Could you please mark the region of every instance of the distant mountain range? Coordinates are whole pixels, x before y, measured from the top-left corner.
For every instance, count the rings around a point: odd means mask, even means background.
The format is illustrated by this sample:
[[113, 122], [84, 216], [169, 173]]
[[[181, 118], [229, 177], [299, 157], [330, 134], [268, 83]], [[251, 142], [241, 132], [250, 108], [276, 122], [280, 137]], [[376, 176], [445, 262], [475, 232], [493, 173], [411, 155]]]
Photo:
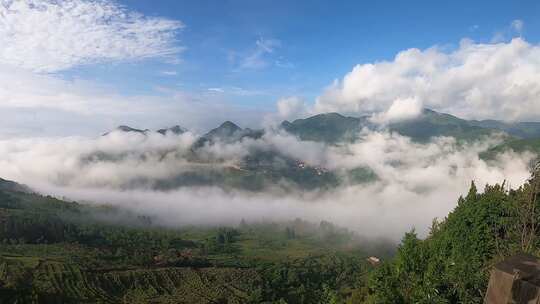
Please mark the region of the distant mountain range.
[[[254, 148], [235, 166], [221, 164], [219, 159], [209, 159], [207, 155], [199, 152], [206, 146], [217, 143], [230, 144], [246, 139], [259, 139], [268, 131], [242, 128], [230, 121], [226, 121], [216, 128], [199, 137], [192, 146], [190, 154], [185, 157], [197, 166], [172, 178], [164, 180], [140, 181], [138, 182], [157, 189], [167, 190], [185, 186], [215, 185], [226, 188], [239, 188], [256, 191], [261, 190], [269, 185], [285, 185], [285, 187], [298, 187], [304, 189], [322, 189], [339, 185], [345, 179], [350, 183], [365, 183], [377, 178], [369, 168], [357, 168], [344, 172], [334, 172], [321, 168], [309, 166], [300, 159], [294, 159], [285, 155], [281, 152], [270, 148]], [[319, 114], [308, 118], [282, 122], [277, 128], [302, 140], [325, 143], [331, 145], [355, 141], [362, 129], [386, 130], [406, 136], [417, 142], [428, 142], [432, 137], [443, 136], [453, 137], [460, 142], [471, 142], [496, 134], [505, 140], [502, 144], [492, 147], [480, 155], [485, 159], [493, 159], [497, 154], [507, 150], [513, 150], [518, 152], [529, 151], [540, 155], [540, 122], [522, 122], [510, 123], [492, 120], [466, 120], [447, 114], [425, 109], [420, 116], [414, 119], [389, 124], [383, 126], [372, 123], [369, 116], [349, 117], [336, 113]], [[188, 131], [178, 125], [170, 128], [154, 131], [164, 135], [170, 134], [178, 135]], [[152, 131], [120, 126], [115, 131], [147, 134]], [[99, 155], [98, 161], [116, 161], [122, 156]]]
[[387, 129], [418, 141], [425, 141], [437, 136], [448, 136], [463, 140], [474, 140], [482, 136], [501, 132], [515, 138], [528, 139], [540, 138], [540, 122], [526, 122], [506, 123], [501, 121], [489, 120], [478, 121], [474, 120], [465, 120], [449, 114], [441, 113], [428, 109], [424, 109], [421, 115], [414, 119], [389, 124], [381, 127], [371, 122], [369, 116], [357, 117], [348, 117], [335, 113], [321, 114], [304, 119], [299, 119], [292, 122], [285, 121], [280, 125], [284, 130], [296, 135], [303, 140], [323, 141], [329, 143], [333, 143], [355, 139], [358, 133], [362, 128], [375, 129]]
[[[320, 114], [303, 119], [299, 119], [292, 121], [284, 121], [278, 126], [283, 130], [298, 137], [299, 139], [333, 144], [341, 142], [355, 140], [358, 134], [363, 128], [374, 129], [386, 129], [412, 138], [417, 141], [425, 141], [437, 136], [447, 136], [454, 137], [460, 140], [475, 140], [482, 136], [497, 133], [503, 133], [514, 139], [540, 139], [540, 122], [517, 122], [511, 123], [495, 120], [465, 120], [449, 114], [441, 113], [425, 108], [419, 117], [382, 126], [372, 123], [369, 116], [355, 117], [344, 116], [338, 113], [332, 113]], [[226, 121], [218, 127], [201, 136], [201, 141], [198, 145], [208, 142], [220, 141], [225, 142], [233, 142], [246, 137], [253, 138], [259, 138], [264, 134], [264, 130], [243, 129], [231, 121]], [[162, 134], [170, 133], [175, 134], [182, 134], [188, 130], [177, 125], [170, 128], [155, 131]], [[151, 131], [133, 128], [126, 126], [119, 126], [116, 131], [146, 133]]]

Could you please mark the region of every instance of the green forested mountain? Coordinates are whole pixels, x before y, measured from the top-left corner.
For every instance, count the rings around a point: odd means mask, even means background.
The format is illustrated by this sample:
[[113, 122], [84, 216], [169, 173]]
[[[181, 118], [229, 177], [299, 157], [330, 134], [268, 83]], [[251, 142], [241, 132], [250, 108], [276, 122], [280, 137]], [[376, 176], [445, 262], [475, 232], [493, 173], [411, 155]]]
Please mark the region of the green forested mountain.
[[[438, 112], [426, 108], [418, 118], [388, 124], [387, 129], [418, 141], [425, 141], [436, 136], [449, 136], [465, 140], [474, 140], [486, 135], [503, 132], [514, 138], [540, 138], [540, 123], [531, 122], [519, 123], [508, 123], [493, 120], [479, 121], [462, 119], [452, 115]], [[355, 139], [362, 128], [377, 128], [375, 124], [370, 123], [368, 115], [358, 118], [345, 116], [335, 113], [321, 114], [304, 119], [299, 119], [292, 122], [285, 121], [281, 125], [283, 129], [292, 134], [296, 135], [303, 140], [320, 141], [330, 143]]]
[[194, 149], [197, 149], [209, 144], [219, 143], [224, 144], [228, 144], [240, 141], [245, 138], [257, 139], [263, 136], [264, 132], [263, 130], [252, 130], [248, 128], [243, 129], [237, 125], [230, 121], [226, 121], [218, 127], [211, 130], [205, 134], [200, 137], [194, 144]]
[[[428, 109], [424, 109], [419, 117], [412, 119], [388, 124], [382, 128], [411, 138], [418, 141], [424, 141], [437, 136], [449, 136], [467, 140], [474, 140], [486, 135], [498, 133], [504, 133], [515, 139], [535, 139], [540, 138], [540, 122], [506, 122], [495, 120], [467, 120], [449, 114], [441, 113]], [[370, 116], [354, 117], [345, 116], [338, 113], [326, 113], [292, 121], [283, 121], [280, 125], [281, 129], [303, 140], [322, 142], [333, 144], [355, 140], [362, 128], [375, 129], [381, 128], [370, 121]], [[232, 122], [227, 121], [203, 135], [195, 145], [200, 146], [208, 142], [220, 141], [225, 142], [232, 142], [247, 138], [258, 139], [264, 134], [264, 130], [243, 129]], [[187, 130], [179, 126], [158, 130], [162, 135], [169, 131], [178, 135]], [[149, 131], [136, 129], [126, 126], [121, 126], [116, 129], [123, 132], [133, 132], [144, 133]]]
[[[536, 154], [540, 154], [540, 122], [523, 122], [509, 123], [493, 120], [476, 121], [462, 119], [452, 115], [441, 113], [428, 109], [424, 109], [420, 117], [413, 119], [389, 124], [382, 128], [409, 137], [418, 142], [425, 142], [434, 137], [441, 136], [453, 137], [460, 141], [470, 142], [481, 139], [491, 135], [503, 135], [504, 142], [496, 146], [490, 148], [482, 154], [482, 158], [489, 159], [494, 158], [497, 154], [509, 150], [520, 152], [529, 151]], [[356, 118], [343, 116], [335, 113], [317, 115], [309, 118], [296, 120], [292, 122], [285, 121], [281, 125], [283, 129], [303, 140], [311, 140], [332, 144], [356, 139], [360, 130], [365, 127], [369, 129], [381, 129], [369, 122], [369, 117]]]
[[469, 121], [461, 119], [451, 115], [437, 112], [427, 109], [425, 109], [420, 117], [414, 119], [401, 122], [393, 123], [388, 126], [389, 130], [396, 132], [402, 135], [410, 137], [415, 140], [420, 141], [426, 141], [433, 137], [440, 136], [446, 136], [453, 137], [459, 140], [468, 140], [466, 141], [476, 140], [484, 136], [491, 135], [498, 131], [497, 130], [471, 125]]
[[529, 139], [534, 138], [540, 138], [540, 122], [515, 122], [511, 123], [494, 120], [485, 120], [479, 121], [473, 120], [468, 122], [469, 124], [480, 127], [485, 128], [494, 129], [502, 131], [519, 138]]
[[533, 153], [540, 155], [540, 138], [536, 138], [534, 139], [510, 139], [500, 144], [490, 148], [486, 151], [481, 154], [481, 157], [485, 159], [493, 159], [498, 154], [502, 153], [506, 151], [512, 151], [520, 153], [528, 151], [528, 152]]
[[[383, 128], [411, 138], [418, 141], [425, 141], [436, 136], [451, 136], [459, 139], [472, 140], [476, 139], [483, 135], [489, 135], [496, 131], [495, 129], [486, 128], [472, 125], [467, 121], [448, 114], [439, 113], [431, 110], [425, 109], [420, 117], [405, 121], [393, 123], [383, 127]], [[380, 129], [380, 126], [371, 123], [368, 116], [358, 118], [352, 117], [348, 117], [335, 113], [321, 114], [309, 118], [296, 120], [292, 122], [284, 121], [281, 126], [284, 130], [299, 137], [300, 139], [305, 140], [319, 141], [333, 144], [342, 141], [351, 141], [356, 139], [361, 129], [365, 127], [369, 129]]]
[[292, 122], [285, 121], [281, 124], [281, 128], [290, 133], [297, 136], [302, 140], [316, 141], [330, 143], [337, 143], [343, 141], [351, 141], [355, 139], [362, 127], [369, 125], [368, 117], [354, 118], [356, 117], [348, 117], [335, 113], [330, 113], [326, 114], [320, 114], [304, 119], [298, 119]]

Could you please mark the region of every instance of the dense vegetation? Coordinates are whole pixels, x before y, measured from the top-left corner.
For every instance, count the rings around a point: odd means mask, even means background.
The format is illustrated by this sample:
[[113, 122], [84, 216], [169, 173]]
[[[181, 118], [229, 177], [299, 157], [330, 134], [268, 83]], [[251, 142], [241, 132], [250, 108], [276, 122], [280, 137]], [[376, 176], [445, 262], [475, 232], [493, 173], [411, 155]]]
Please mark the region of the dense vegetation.
[[369, 252], [389, 256], [392, 251], [391, 246], [384, 242], [367, 247], [360, 246], [363, 242], [354, 234], [325, 221], [315, 225], [301, 220], [279, 223], [249, 223], [243, 220], [237, 227], [187, 227], [176, 229], [157, 226], [152, 218], [136, 215], [108, 206], [93, 207], [24, 192], [6, 189], [0, 191], [0, 303], [262, 303], [313, 303], [343, 301], [348, 298], [363, 280], [370, 267], [365, 260]]
[[540, 251], [540, 176], [534, 176], [529, 182], [517, 190], [509, 190], [503, 185], [486, 186], [483, 193], [479, 194], [473, 182], [467, 197], [458, 199], [458, 206], [441, 222], [434, 221], [429, 237], [424, 240], [419, 239], [414, 231], [405, 235], [394, 259], [382, 265], [371, 275], [369, 283], [369, 295], [365, 296], [367, 303], [481, 303], [486, 290], [490, 266], [506, 257], [522, 251], [538, 255]]

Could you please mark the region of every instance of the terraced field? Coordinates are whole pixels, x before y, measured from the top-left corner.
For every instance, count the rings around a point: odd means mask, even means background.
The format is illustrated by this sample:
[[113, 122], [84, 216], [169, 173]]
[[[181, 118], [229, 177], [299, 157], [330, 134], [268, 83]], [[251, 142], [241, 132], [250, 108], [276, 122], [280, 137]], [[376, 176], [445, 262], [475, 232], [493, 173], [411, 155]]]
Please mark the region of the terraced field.
[[20, 257], [3, 257], [0, 263], [0, 285], [2, 289], [3, 303], [141, 303], [246, 303], [261, 284], [261, 279], [258, 273], [251, 269], [217, 268], [166, 267], [160, 268], [136, 269], [86, 270], [75, 264], [68, 264], [52, 261]]
[[[286, 303], [322, 303], [331, 303], [331, 299], [346, 299], [366, 281], [361, 277], [370, 269], [365, 260], [368, 253], [362, 251], [362, 244], [352, 232], [327, 222], [311, 223], [298, 219], [287, 222], [242, 222], [234, 227], [218, 227], [206, 226], [170, 228], [153, 225], [151, 219], [107, 206], [94, 207], [60, 200], [50, 197], [8, 189], [0, 191], [0, 304], [53, 303]], [[117, 217], [117, 212], [121, 212], [126, 223], [115, 223], [104, 219]], [[386, 247], [382, 244], [376, 251], [383, 252]]]

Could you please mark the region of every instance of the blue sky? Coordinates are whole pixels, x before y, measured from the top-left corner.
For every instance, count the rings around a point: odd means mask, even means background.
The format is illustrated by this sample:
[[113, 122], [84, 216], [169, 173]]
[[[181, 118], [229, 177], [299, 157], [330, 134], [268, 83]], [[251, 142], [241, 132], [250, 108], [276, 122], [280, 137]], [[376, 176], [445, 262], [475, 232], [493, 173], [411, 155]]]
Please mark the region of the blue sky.
[[382, 118], [416, 114], [422, 106], [469, 118], [517, 120], [540, 120], [540, 44], [540, 1], [288, 1], [66, 0], [19, 0], [0, 2], [0, 77], [0, 136], [25, 134], [34, 135], [97, 134], [122, 123], [141, 128], [158, 128], [176, 124], [199, 130], [208, 129], [225, 120], [233, 120], [245, 126], [260, 127], [268, 123], [332, 111], [353, 115], [381, 112]]
[[[530, 42], [537, 41], [540, 34], [540, 1], [399, 1], [186, 1], [168, 0], [156, 1], [122, 0], [121, 4], [144, 15], [165, 17], [182, 21], [186, 27], [176, 35], [185, 51], [180, 54], [181, 63], [175, 64], [158, 60], [103, 66], [89, 66], [76, 69], [65, 74], [107, 83], [127, 94], [138, 94], [142, 92], [157, 92], [164, 87], [197, 92], [218, 88], [230, 93], [226, 98], [229, 102], [271, 108], [280, 96], [299, 95], [311, 101], [335, 79], [340, 78], [358, 64], [392, 59], [399, 51], [410, 48], [424, 49], [436, 45], [451, 48], [456, 47], [462, 38], [470, 38], [477, 42], [489, 42], [499, 33], [509, 34], [509, 24], [514, 20], [522, 20], [525, 24], [522, 35]], [[257, 52], [257, 41], [275, 41], [272, 52], [260, 55], [261, 65], [242, 67], [242, 61]]]

